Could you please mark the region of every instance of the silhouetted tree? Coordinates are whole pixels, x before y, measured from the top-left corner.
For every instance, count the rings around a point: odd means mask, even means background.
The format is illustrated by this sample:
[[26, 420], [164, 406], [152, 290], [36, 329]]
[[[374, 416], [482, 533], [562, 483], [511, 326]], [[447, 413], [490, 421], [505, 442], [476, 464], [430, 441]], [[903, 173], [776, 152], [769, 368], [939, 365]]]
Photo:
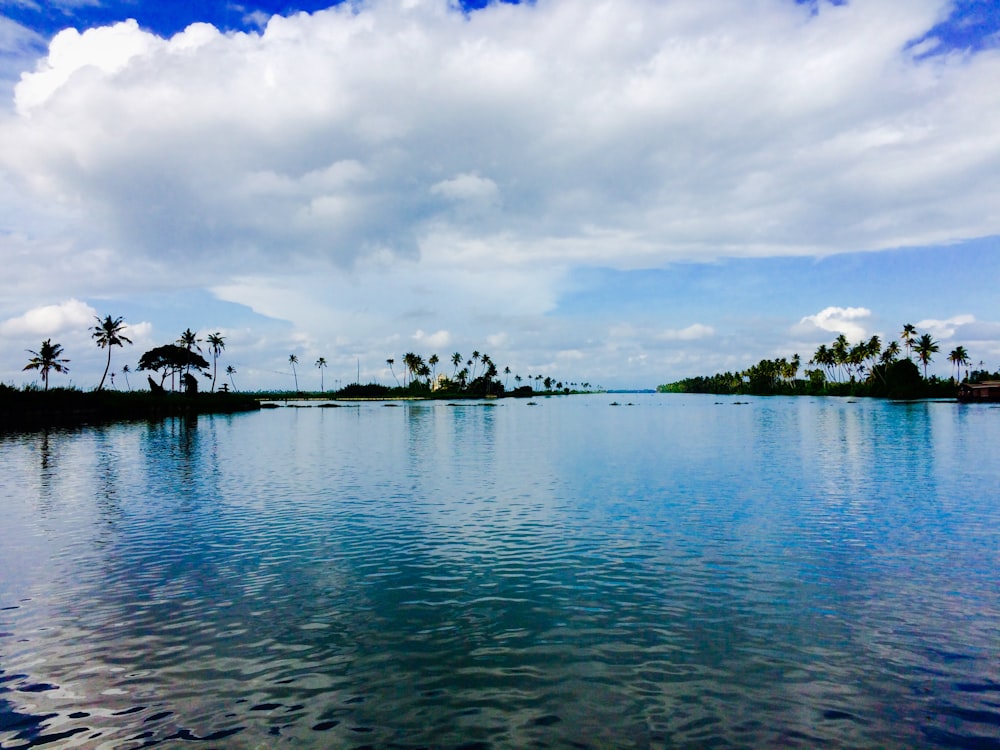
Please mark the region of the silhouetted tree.
[[315, 366], [320, 370], [321, 376], [321, 392], [325, 392], [324, 377], [324, 370], [327, 366], [327, 362], [324, 357], [320, 357], [315, 361]]
[[218, 358], [225, 347], [224, 337], [218, 332], [206, 336], [206, 340], [210, 347], [210, 351], [212, 355], [212, 378], [211, 391], [214, 392], [216, 383], [217, 373], [217, 362]]
[[121, 317], [113, 318], [108, 314], [103, 321], [97, 317], [98, 325], [91, 327], [92, 335], [100, 348], [107, 348], [108, 354], [106, 366], [97, 390], [101, 390], [110, 367], [111, 355], [111, 346], [117, 346], [122, 347], [124, 343], [132, 344], [132, 341], [123, 334], [123, 330], [127, 327]]
[[140, 358], [137, 370], [142, 371], [153, 371], [161, 375], [160, 382], [161, 388], [168, 374], [172, 375], [182, 370], [189, 374], [190, 368], [194, 367], [207, 373], [211, 364], [200, 355], [184, 347], [173, 344], [167, 344], [145, 352]]
[[70, 360], [62, 358], [63, 350], [61, 345], [51, 343], [51, 339], [47, 339], [42, 342], [39, 351], [26, 350], [33, 356], [22, 370], [39, 369], [44, 387], [47, 392], [50, 371], [64, 373], [70, 371], [65, 366]]
[[295, 389], [297, 393], [299, 389], [297, 381], [297, 374], [295, 366], [298, 362], [298, 357], [294, 354], [290, 354], [288, 360], [291, 366], [295, 383]]

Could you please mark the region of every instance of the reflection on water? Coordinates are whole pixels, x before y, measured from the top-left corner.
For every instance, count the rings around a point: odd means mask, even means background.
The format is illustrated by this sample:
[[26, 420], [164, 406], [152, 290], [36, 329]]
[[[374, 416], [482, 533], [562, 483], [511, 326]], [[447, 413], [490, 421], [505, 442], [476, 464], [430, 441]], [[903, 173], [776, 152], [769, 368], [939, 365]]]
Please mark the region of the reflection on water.
[[838, 399], [755, 399], [745, 406], [698, 397], [633, 396], [634, 406], [610, 408], [605, 396], [523, 402], [370, 404], [347, 408], [289, 408], [250, 414], [0, 437], [0, 495], [5, 498], [0, 561], [0, 747], [139, 748], [202, 739], [220, 747], [354, 747], [689, 746], [1000, 747], [1000, 512], [997, 508], [999, 412], [984, 405], [853, 403]]

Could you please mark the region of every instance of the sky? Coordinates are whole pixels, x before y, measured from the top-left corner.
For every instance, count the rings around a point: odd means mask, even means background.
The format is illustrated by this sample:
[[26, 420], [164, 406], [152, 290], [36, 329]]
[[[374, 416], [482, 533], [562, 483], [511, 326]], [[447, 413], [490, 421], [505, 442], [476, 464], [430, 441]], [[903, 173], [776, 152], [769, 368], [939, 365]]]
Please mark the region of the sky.
[[296, 354], [300, 387], [319, 388], [321, 356], [325, 386], [394, 381], [385, 360], [481, 351], [513, 373], [618, 388], [647, 388], [689, 376], [746, 368], [763, 358], [811, 354], [837, 337], [895, 339], [907, 322], [932, 335], [942, 347], [929, 372], [949, 376], [948, 351], [962, 344], [975, 364], [1000, 369], [1000, 4], [995, 0], [541, 0], [520, 4], [431, 0], [305, 1], [0, 0], [0, 382], [20, 386], [38, 379], [21, 368], [45, 338], [62, 344], [71, 370], [51, 383], [90, 389], [99, 382], [107, 355], [89, 337], [96, 317], [123, 316], [134, 344], [111, 353], [118, 388], [143, 351], [176, 340], [185, 328], [225, 336], [221, 366], [233, 365], [238, 389], [293, 388], [289, 355]]

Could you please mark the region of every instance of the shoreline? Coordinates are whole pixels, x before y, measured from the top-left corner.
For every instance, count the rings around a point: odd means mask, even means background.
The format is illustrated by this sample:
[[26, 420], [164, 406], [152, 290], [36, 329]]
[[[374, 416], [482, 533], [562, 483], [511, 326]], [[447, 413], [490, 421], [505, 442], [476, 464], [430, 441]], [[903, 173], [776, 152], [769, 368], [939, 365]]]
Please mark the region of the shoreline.
[[56, 427], [72, 427], [123, 421], [154, 421], [175, 416], [194, 416], [202, 414], [230, 414], [260, 410], [260, 403], [254, 396], [226, 393], [188, 395], [175, 393], [155, 394], [148, 391], [121, 392], [117, 391], [93, 391], [87, 392], [57, 389], [48, 391], [21, 391], [0, 387], [0, 434]]

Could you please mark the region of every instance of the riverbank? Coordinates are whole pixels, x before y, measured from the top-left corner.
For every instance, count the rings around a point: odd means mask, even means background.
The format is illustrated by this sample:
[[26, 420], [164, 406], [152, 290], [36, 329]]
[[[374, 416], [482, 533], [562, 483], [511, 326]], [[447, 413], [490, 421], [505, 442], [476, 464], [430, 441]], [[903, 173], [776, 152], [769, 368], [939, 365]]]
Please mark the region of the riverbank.
[[188, 395], [171, 393], [155, 394], [147, 391], [125, 392], [103, 390], [86, 392], [73, 389], [23, 390], [0, 386], [0, 432], [59, 426], [72, 426], [131, 420], [155, 420], [168, 417], [253, 411], [260, 409], [260, 402], [251, 395], [224, 393]]

